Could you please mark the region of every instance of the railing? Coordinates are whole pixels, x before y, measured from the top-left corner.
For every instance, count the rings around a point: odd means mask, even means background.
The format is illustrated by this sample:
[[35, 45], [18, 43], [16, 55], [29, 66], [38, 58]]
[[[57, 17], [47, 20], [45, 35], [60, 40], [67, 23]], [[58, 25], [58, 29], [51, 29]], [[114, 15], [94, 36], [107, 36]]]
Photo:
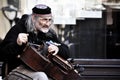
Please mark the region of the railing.
[[74, 66], [79, 72], [81, 74], [82, 80], [120, 80], [120, 59], [74, 59], [73, 66], [74, 64]]

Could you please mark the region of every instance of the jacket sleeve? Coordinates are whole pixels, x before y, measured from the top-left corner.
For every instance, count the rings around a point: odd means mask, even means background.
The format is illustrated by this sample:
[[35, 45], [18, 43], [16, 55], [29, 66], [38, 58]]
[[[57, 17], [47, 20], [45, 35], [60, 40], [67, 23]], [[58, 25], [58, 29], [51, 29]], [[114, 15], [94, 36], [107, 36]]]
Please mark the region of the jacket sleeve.
[[60, 44], [62, 45], [58, 46], [59, 50], [58, 55], [65, 59], [68, 59], [70, 56], [70, 54], [68, 46], [62, 43]]
[[0, 48], [2, 53], [1, 53], [4, 59], [7, 59], [15, 57], [22, 52], [22, 51], [24, 47], [25, 46], [19, 46], [16, 41], [19, 33], [24, 32], [25, 32], [24, 21], [23, 20], [25, 19], [21, 18], [21, 20], [14, 26], [9, 30], [1, 44]]

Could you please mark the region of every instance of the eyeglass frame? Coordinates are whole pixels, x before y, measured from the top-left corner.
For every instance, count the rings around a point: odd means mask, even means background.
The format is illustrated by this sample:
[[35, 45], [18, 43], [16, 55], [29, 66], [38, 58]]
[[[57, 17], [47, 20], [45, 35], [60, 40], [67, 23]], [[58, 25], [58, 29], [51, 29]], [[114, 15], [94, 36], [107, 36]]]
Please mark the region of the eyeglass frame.
[[54, 20], [53, 19], [52, 17], [49, 19], [41, 17], [38, 18], [42, 21], [40, 22], [46, 23], [50, 22], [52, 24]]

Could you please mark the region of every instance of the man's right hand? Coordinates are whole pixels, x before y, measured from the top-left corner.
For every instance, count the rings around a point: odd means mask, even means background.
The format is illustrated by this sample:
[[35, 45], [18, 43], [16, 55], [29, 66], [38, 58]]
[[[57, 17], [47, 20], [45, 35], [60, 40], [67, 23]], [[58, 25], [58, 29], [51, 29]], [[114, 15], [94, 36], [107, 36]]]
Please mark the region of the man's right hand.
[[17, 43], [18, 45], [22, 45], [23, 43], [27, 43], [28, 42], [28, 38], [29, 34], [23, 33], [19, 33], [17, 39]]

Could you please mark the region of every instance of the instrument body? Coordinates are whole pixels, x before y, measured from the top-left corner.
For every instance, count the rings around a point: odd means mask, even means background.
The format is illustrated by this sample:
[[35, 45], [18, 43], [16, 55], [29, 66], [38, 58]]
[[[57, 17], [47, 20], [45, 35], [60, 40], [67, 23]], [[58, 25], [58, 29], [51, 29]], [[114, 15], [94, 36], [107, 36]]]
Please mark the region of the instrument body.
[[51, 55], [53, 54], [45, 56], [39, 53], [40, 49], [39, 50], [32, 46], [28, 45], [28, 47], [27, 45], [24, 51], [21, 55], [20, 59], [28, 66], [35, 71], [42, 71], [44, 72], [49, 76], [55, 80], [80, 80], [80, 75], [78, 73], [73, 67], [70, 62], [61, 58], [60, 56], [56, 55]]

